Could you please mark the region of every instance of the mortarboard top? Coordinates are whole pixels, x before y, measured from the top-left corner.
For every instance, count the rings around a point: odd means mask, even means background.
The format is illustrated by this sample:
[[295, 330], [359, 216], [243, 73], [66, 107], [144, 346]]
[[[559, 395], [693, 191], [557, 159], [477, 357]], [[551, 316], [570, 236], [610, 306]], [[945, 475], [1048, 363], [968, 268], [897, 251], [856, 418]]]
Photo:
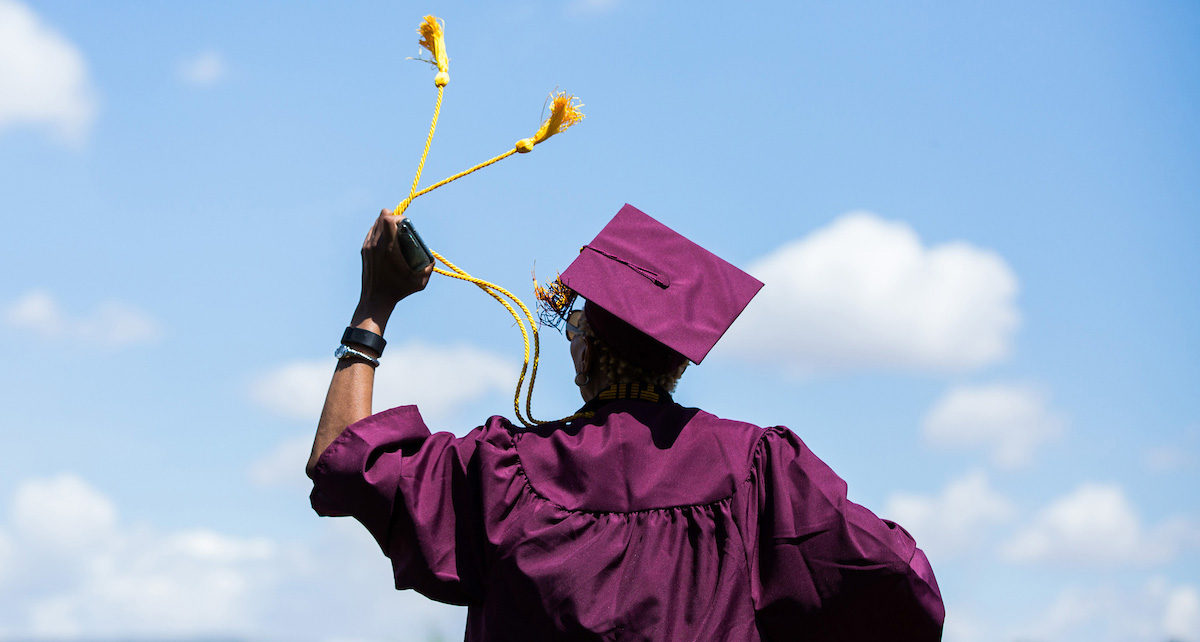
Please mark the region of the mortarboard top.
[[[760, 281], [689, 240], [627, 203], [560, 276], [561, 282], [588, 301], [695, 363], [699, 364], [763, 285]], [[602, 340], [624, 357], [631, 358], [629, 352], [642, 352], [645, 342], [614, 328], [617, 324], [585, 307], [589, 322]]]

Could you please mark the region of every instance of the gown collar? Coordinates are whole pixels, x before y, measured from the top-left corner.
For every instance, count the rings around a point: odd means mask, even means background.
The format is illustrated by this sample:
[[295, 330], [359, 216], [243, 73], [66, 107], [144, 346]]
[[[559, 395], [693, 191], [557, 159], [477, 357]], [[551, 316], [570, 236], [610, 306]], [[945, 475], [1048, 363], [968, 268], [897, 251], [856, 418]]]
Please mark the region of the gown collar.
[[630, 399], [660, 403], [674, 403], [670, 393], [658, 386], [634, 382], [614, 384], [605, 389], [581, 408], [580, 412], [593, 411], [611, 402], [626, 399]]

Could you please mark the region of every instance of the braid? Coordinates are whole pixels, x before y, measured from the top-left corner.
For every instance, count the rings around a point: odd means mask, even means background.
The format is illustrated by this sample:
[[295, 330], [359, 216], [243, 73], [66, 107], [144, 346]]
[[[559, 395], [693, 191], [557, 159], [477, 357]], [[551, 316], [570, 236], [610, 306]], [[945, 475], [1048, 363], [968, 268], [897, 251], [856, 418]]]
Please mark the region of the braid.
[[593, 348], [596, 352], [597, 360], [600, 369], [612, 383], [634, 383], [649, 384], [673, 393], [677, 384], [689, 363], [686, 359], [680, 366], [667, 373], [658, 373], [648, 372], [643, 368], [622, 358], [596, 336], [587, 321], [586, 316], [582, 315], [577, 325], [590, 340]]

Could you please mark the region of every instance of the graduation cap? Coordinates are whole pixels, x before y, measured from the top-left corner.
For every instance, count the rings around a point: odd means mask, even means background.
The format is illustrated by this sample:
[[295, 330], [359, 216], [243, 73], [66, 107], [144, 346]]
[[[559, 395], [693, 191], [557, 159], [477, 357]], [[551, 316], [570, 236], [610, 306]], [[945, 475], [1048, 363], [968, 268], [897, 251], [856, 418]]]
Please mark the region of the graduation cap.
[[684, 359], [699, 364], [764, 284], [627, 203], [558, 278], [562, 285], [586, 299], [584, 314], [598, 338], [625, 359], [653, 372], [666, 372], [682, 364]]

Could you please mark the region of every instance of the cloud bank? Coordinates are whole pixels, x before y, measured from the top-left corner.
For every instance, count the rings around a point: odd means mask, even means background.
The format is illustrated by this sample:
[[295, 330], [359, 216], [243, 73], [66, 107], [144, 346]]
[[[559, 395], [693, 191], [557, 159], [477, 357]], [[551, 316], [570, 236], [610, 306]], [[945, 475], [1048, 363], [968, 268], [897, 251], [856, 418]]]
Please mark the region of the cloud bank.
[[884, 370], [959, 372], [994, 363], [1007, 355], [1020, 318], [1014, 301], [1019, 287], [1013, 271], [997, 253], [960, 241], [927, 247], [910, 227], [864, 211], [845, 215], [801, 239], [786, 244], [751, 265], [748, 271], [767, 284], [733, 327], [725, 341], [728, 353], [754, 362], [774, 364], [799, 375], [831, 371]]
[[46, 127], [62, 141], [77, 143], [85, 137], [96, 114], [96, 101], [83, 56], [71, 42], [43, 23], [36, 14], [23, 4], [10, 0], [0, 0], [0, 131], [17, 125], [28, 124]]
[[1122, 587], [1110, 582], [1094, 586], [1074, 586], [1062, 591], [1044, 611], [1030, 622], [1018, 625], [1011, 639], [1054, 640], [1101, 642], [1123, 642], [1135, 640], [1174, 640], [1185, 642], [1200, 640], [1200, 590], [1195, 584], [1173, 583], [1162, 577], [1152, 577], [1140, 587]]
[[19, 486], [14, 495], [12, 512], [13, 522], [18, 532], [37, 541], [39, 545], [58, 550], [76, 551], [113, 534], [117, 518], [116, 508], [110, 500], [75, 475], [63, 475], [54, 478], [30, 480]]
[[[405, 404], [419, 404], [424, 418], [432, 423], [443, 420], [461, 405], [496, 391], [514, 389], [518, 373], [511, 362], [496, 355], [467, 345], [439, 346], [412, 342], [402, 345], [389, 345], [385, 358], [388, 362], [377, 369], [373, 406], [378, 410]], [[313, 361], [297, 361], [280, 366], [259, 377], [251, 385], [251, 398], [262, 407], [279, 415], [306, 421], [316, 426], [334, 368], [334, 360], [330, 358]], [[399, 364], [421, 364], [418, 371]]]
[[940, 495], [933, 497], [904, 493], [896, 493], [890, 496], [881, 515], [902, 525], [914, 536], [918, 545], [935, 561], [964, 553], [985, 543], [989, 539], [989, 530], [1010, 520], [1015, 514], [1015, 506], [1010, 500], [991, 487], [985, 472], [976, 470], [948, 483]]
[[1003, 548], [1004, 557], [1018, 562], [1109, 567], [1114, 566], [1159, 564], [1172, 560], [1182, 549], [1200, 544], [1200, 530], [1181, 517], [1167, 520], [1150, 528], [1144, 527], [1138, 514], [1122, 488], [1116, 485], [1088, 482], [1053, 502], [1041, 511], [1032, 522], [1019, 530]]
[[927, 442], [936, 446], [951, 448], [981, 448], [988, 451], [992, 462], [999, 467], [1010, 469], [1029, 465], [1039, 447], [1061, 436], [1065, 432], [1066, 420], [1050, 408], [1048, 396], [1038, 388], [1023, 384], [992, 384], [975, 386], [959, 386], [951, 389], [935, 402], [922, 421], [922, 433]]
[[82, 635], [168, 634], [173, 635], [218, 632], [248, 624], [253, 613], [246, 611], [254, 592], [269, 588], [273, 578], [261, 564], [281, 557], [275, 545], [263, 539], [229, 537], [202, 529], [166, 533], [120, 524], [116, 507], [110, 499], [77, 475], [66, 473], [51, 478], [22, 480], [14, 492], [9, 523], [13, 532], [8, 545], [13, 551], [6, 574], [12, 580], [0, 588], [0, 618], [24, 633], [40, 637], [70, 638]]
[[112, 301], [102, 303], [87, 314], [74, 318], [64, 312], [55, 297], [45, 291], [31, 291], [3, 309], [2, 318], [7, 325], [14, 328], [29, 331], [38, 336], [56, 339], [69, 339], [106, 347], [121, 347], [142, 343], [149, 343], [159, 340], [164, 332], [161, 324], [143, 311], [123, 303]]
[[205, 528], [164, 531], [145, 525], [122, 523], [114, 502], [78, 475], [66, 473], [49, 478], [21, 480], [15, 487], [7, 520], [0, 520], [0, 637], [22, 639], [176, 639], [211, 638], [318, 640], [353, 639], [361, 641], [395, 639], [396, 631], [405, 631], [405, 639], [451, 639], [462, 636], [464, 609], [433, 603], [413, 592], [392, 592], [388, 563], [376, 544], [360, 525], [349, 519], [321, 521], [321, 538], [312, 542], [284, 542], [262, 537], [233, 536]]

